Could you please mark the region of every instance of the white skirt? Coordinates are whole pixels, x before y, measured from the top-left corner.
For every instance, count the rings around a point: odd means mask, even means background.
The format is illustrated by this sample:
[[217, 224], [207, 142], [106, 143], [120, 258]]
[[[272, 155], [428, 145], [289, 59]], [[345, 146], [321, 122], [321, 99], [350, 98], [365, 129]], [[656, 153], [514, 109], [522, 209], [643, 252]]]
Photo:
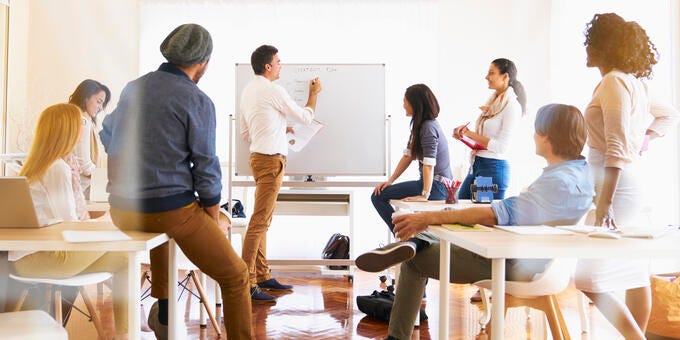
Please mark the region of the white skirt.
[[[575, 274], [575, 285], [577, 289], [589, 292], [598, 293], [623, 290], [648, 286], [650, 285], [649, 274], [649, 260], [645, 259], [636, 260], [632, 259], [580, 259], [577, 264]], [[628, 227], [639, 226], [647, 221], [641, 221], [641, 210], [642, 194], [638, 179], [641, 174], [633, 162], [622, 169], [619, 180], [613, 199], [614, 221], [621, 230]], [[595, 179], [596, 194], [599, 195], [604, 177], [604, 155], [598, 150], [590, 149], [588, 160]]]

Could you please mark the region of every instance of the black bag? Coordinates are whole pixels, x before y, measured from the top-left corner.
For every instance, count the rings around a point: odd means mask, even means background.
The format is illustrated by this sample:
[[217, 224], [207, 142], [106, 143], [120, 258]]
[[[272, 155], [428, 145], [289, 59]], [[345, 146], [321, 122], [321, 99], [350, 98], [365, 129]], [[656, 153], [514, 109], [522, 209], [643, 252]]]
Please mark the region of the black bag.
[[[334, 233], [330, 238], [327, 243], [322, 252], [322, 259], [349, 259], [349, 247], [350, 241], [349, 237], [338, 233]], [[332, 270], [348, 270], [348, 266], [330, 265], [327, 267]]]
[[[388, 286], [388, 290], [384, 290], [380, 292], [374, 290], [371, 295], [363, 296], [357, 296], [357, 305], [360, 311], [378, 320], [389, 322], [391, 311], [395, 296], [392, 286]], [[424, 321], [429, 318], [421, 307], [420, 312], [420, 321]], [[407, 294], [409, 292], [403, 292]]]
[[[231, 208], [232, 218], [245, 218], [246, 216], [244, 209], [244, 207], [239, 199], [231, 199], [234, 203], [234, 205], [232, 209]], [[229, 211], [229, 203], [225, 203], [220, 207], [223, 208], [227, 211]]]

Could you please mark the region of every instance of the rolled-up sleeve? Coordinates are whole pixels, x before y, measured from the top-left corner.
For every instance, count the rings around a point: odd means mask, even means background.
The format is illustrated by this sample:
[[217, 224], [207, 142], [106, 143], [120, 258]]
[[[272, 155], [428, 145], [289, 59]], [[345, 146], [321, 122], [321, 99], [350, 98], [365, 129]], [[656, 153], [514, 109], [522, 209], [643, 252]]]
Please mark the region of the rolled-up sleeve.
[[191, 153], [191, 160], [193, 166], [191, 170], [195, 189], [201, 202], [205, 206], [211, 206], [219, 203], [221, 198], [221, 172], [219, 160], [216, 154], [215, 140], [216, 132], [216, 114], [214, 104], [206, 96], [203, 107], [199, 108], [195, 114], [189, 116], [189, 122], [187, 136], [187, 141], [189, 149]]
[[284, 88], [276, 84], [273, 88], [275, 92], [272, 98], [274, 107], [285, 115], [286, 119], [292, 120], [307, 125], [311, 123], [314, 118], [314, 111], [309, 107], [301, 107], [293, 100]]

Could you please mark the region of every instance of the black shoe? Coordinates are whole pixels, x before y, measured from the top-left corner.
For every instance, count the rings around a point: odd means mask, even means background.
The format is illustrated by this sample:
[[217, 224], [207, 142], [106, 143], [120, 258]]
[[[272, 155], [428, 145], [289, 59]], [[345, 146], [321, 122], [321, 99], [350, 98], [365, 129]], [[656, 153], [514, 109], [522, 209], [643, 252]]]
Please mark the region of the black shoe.
[[288, 290], [292, 291], [293, 287], [292, 285], [285, 285], [278, 282], [275, 278], [271, 278], [271, 279], [258, 283], [257, 284], [258, 287], [262, 289], [274, 291], [281, 291]]
[[363, 271], [372, 272], [378, 272], [386, 269], [392, 266], [410, 259], [415, 256], [416, 250], [415, 246], [409, 242], [396, 242], [381, 248], [378, 248], [358, 256], [355, 262], [357, 267]]
[[251, 298], [252, 302], [262, 302], [275, 303], [276, 301], [276, 297], [266, 293], [263, 291], [258, 287], [251, 287], [250, 290]]

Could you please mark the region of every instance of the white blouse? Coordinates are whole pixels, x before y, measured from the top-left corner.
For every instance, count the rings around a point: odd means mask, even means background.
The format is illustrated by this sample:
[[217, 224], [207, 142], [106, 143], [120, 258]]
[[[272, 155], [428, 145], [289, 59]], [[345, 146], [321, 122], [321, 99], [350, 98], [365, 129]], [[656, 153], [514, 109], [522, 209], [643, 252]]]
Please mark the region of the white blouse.
[[[30, 184], [30, 189], [31, 195], [36, 211], [37, 216], [40, 221], [48, 219], [57, 218], [70, 222], [79, 221], [76, 210], [76, 205], [73, 191], [72, 180], [72, 171], [66, 162], [62, 159], [57, 159], [48, 169], [40, 180]], [[15, 261], [34, 252], [16, 251], [11, 251], [8, 255], [9, 261]]]
[[[510, 86], [505, 93], [507, 97], [507, 105], [503, 108], [501, 112], [492, 118], [486, 120], [483, 124], [483, 135], [490, 139], [486, 150], [480, 150], [476, 151], [476, 156], [501, 160], [506, 159], [506, 153], [511, 142], [512, 136], [521, 117], [522, 111], [521, 105], [517, 100], [517, 96]], [[496, 100], [500, 100], [498, 97]]]

